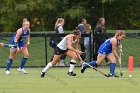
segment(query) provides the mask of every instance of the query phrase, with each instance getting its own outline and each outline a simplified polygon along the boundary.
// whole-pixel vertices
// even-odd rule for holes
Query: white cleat
[[[8,70],[6,70],[6,75],[9,75],[10,73],[10,71]]]
[[[21,72],[21,68],[19,66],[18,71]]]
[[[28,72],[23,68],[21,69],[20,67],[18,70],[19,72],[23,72],[24,74],[28,74]]]

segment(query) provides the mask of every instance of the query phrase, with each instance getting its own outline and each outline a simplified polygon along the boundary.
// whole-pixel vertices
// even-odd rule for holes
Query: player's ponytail
[[[116,30],[115,37],[118,37],[122,35],[126,35],[126,32],[123,30]]]

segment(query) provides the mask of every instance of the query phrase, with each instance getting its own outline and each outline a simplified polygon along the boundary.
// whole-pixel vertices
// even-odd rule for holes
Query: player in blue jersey
[[[125,38],[126,34],[125,31],[121,30],[117,30],[114,37],[111,38],[105,41],[99,48],[98,52],[97,61],[93,61],[89,62],[89,66],[90,65],[94,67],[97,67],[105,58],[106,57],[111,61],[110,68],[110,75],[108,76],[113,77],[115,77],[115,72],[116,62],[116,58],[117,58],[119,62],[121,60],[118,55],[116,51],[116,47],[118,46],[120,50],[118,51],[122,52],[122,46],[121,41]],[[83,63],[81,70],[81,73],[84,73],[85,69],[89,67],[88,65]]]
[[[24,68],[24,66],[29,56],[29,53],[27,47],[23,47],[25,46],[24,39],[27,38],[27,43],[29,46],[30,42],[30,28],[29,30],[30,26],[29,20],[28,22],[26,18],[24,19],[23,20],[23,27],[18,29],[11,39],[10,42],[10,44],[14,44],[15,46],[12,48],[10,48],[10,54],[7,62],[6,69],[6,73],[7,75],[10,74],[10,71],[9,71],[14,58],[15,54],[19,52],[22,52],[24,56],[21,61],[21,64],[18,70],[20,72],[24,72],[22,73],[27,74],[27,72]]]

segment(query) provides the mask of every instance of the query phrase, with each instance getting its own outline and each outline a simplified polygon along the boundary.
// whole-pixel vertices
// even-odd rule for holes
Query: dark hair
[[[83,22],[85,18],[81,17],[78,19],[78,23],[82,23]]]
[[[74,31],[73,29],[73,34],[76,35],[80,35],[81,34],[80,30],[76,29]]]

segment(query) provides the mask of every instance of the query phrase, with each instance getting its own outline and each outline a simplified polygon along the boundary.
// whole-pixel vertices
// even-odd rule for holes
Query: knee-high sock
[[[49,63],[48,63],[46,67],[41,71],[43,72],[47,72],[45,71],[49,70],[49,68],[51,68],[53,66],[51,62]]]
[[[96,61],[92,61],[88,63],[90,65],[94,67],[97,67]],[[84,66],[84,68],[88,68],[89,67],[86,63]]]
[[[115,74],[115,70],[116,64],[115,63],[111,63],[110,66],[110,75],[114,75]]]
[[[77,61],[72,59],[70,63],[69,72],[73,72],[76,62]]]
[[[7,62],[6,69],[6,70],[10,70],[10,69],[13,59],[11,59],[9,58]]]
[[[20,69],[21,67],[21,69],[25,67],[24,66],[27,61],[28,57],[23,57],[21,61]]]

